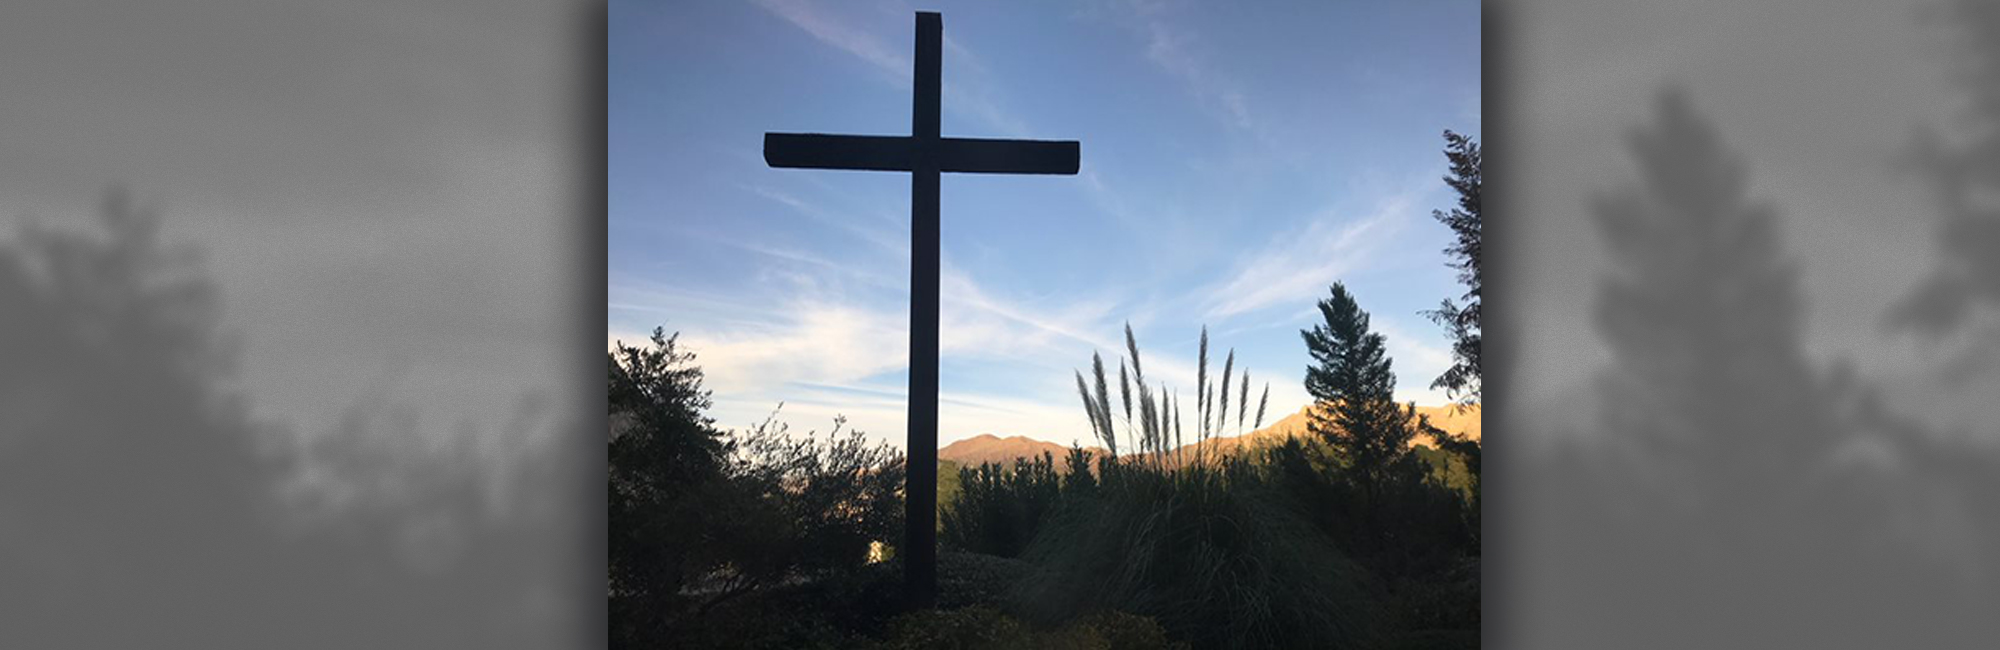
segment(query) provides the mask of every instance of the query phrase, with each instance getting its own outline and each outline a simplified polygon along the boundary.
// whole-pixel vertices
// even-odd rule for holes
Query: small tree
[[[613,607],[614,636],[627,640],[658,634],[670,601],[703,572],[701,534],[712,510],[702,505],[723,492],[727,453],[731,447],[701,411],[710,405],[709,393],[701,387],[702,372],[692,364],[695,355],[677,347],[677,337],[655,328],[648,347],[631,347],[620,342],[617,351],[608,355],[609,446],[608,525],[609,586],[613,596],[629,606]]]
[[[1307,429],[1339,451],[1366,495],[1376,495],[1386,481],[1391,466],[1408,454],[1408,446],[1414,434],[1414,410],[1399,407],[1393,400],[1394,378],[1382,335],[1370,330],[1368,313],[1362,310],[1341,282],[1330,286],[1331,296],[1317,303],[1325,322],[1301,333],[1316,364],[1307,369],[1305,386],[1316,402]]]

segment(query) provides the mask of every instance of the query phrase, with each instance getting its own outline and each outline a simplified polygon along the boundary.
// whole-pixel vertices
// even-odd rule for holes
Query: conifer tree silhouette
[[[1423,312],[1426,316],[1447,329],[1452,342],[1453,365],[1433,381],[1432,388],[1445,388],[1459,405],[1479,404],[1482,394],[1481,351],[1482,323],[1481,319],[1482,283],[1481,263],[1483,227],[1480,198],[1482,183],[1480,145],[1467,136],[1447,130],[1443,133],[1447,143],[1445,154],[1450,164],[1449,175],[1443,179],[1458,195],[1456,207],[1449,211],[1433,211],[1433,217],[1454,231],[1454,242],[1443,251],[1453,260],[1448,265],[1458,271],[1458,279],[1468,290],[1459,297],[1466,302],[1462,306],[1449,299],[1443,300],[1439,309]]]
[[[1370,329],[1369,317],[1341,282],[1330,286],[1330,296],[1317,303],[1324,322],[1300,332],[1315,363],[1306,370],[1305,386],[1317,403],[1308,422],[1308,430],[1344,454],[1365,494],[1375,495],[1386,482],[1391,465],[1407,455],[1409,442],[1415,433],[1413,412],[1397,406],[1393,396],[1395,380],[1382,335]]]

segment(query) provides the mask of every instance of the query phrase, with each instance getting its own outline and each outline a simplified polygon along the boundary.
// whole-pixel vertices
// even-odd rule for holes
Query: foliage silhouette
[[[1269,449],[1251,446],[1234,455],[1209,456],[1206,442],[1233,417],[1240,428],[1248,416],[1247,377],[1226,354],[1221,380],[1210,384],[1206,330],[1201,336],[1197,362],[1196,453],[1190,460],[1169,456],[1163,422],[1134,407],[1127,426],[1138,453],[1108,454],[1090,474],[1088,453],[1073,448],[1055,500],[1022,556],[1034,568],[1010,601],[1032,621],[1050,625],[1080,611],[1115,609],[1156,618],[1170,634],[1197,647],[1350,646],[1430,640],[1476,645],[1478,614],[1477,521],[1459,492],[1436,477],[1445,472],[1406,448],[1419,420],[1389,399],[1394,383],[1379,336],[1366,332],[1366,315],[1350,304],[1342,331],[1355,349],[1338,358],[1353,363],[1343,395],[1379,408],[1362,414],[1402,427],[1395,451],[1372,452],[1382,463],[1363,479],[1344,435],[1302,441],[1294,439]],[[1079,392],[1100,439],[1116,438],[1101,425],[1111,415],[1078,371]],[[1050,490],[997,481],[994,501],[1043,502]],[[1140,406],[1154,399],[1141,378]],[[1127,328],[1127,352],[1137,359],[1137,345]],[[1227,411],[1231,392],[1236,393],[1236,413]],[[1093,375],[1105,364],[1094,354]]]
[[[657,329],[648,348],[620,345],[611,356],[608,390],[615,429],[609,443],[611,627],[614,646],[625,647],[671,644],[757,643],[778,646],[812,636],[826,620],[804,620],[799,628],[763,629],[759,612],[804,590],[851,583],[862,592],[879,588],[879,570],[866,565],[872,544],[901,539],[904,460],[885,445],[869,446],[859,432],[841,432],[845,420],[837,419],[827,438],[790,436],[775,412],[761,425],[739,436],[716,432],[702,410],[709,405],[693,355],[677,348],[676,339]],[[879,619],[889,613],[826,611],[820,615]]]
[[[1043,519],[1055,504],[1061,488],[1052,455],[1045,452],[1041,457],[1016,459],[1011,471],[998,463],[983,463],[976,468],[959,468],[959,496],[946,507],[942,515],[940,541],[945,546],[1000,557],[1019,557],[1040,526]]]
[[[1144,617],[1115,612],[1102,612],[1082,617],[1053,630],[1037,631],[992,606],[975,606],[961,609],[921,611],[903,615],[893,622],[887,639],[868,647],[879,650],[927,649],[970,650],[1006,650],[1014,648],[1041,648],[1051,650],[1144,650],[1186,648],[1188,644],[1171,642],[1159,624]]]
[[[614,598],[639,603],[632,610],[665,611],[691,579],[698,577],[707,559],[693,553],[712,546],[703,536],[711,507],[705,501],[727,499],[724,483],[725,442],[701,411],[709,405],[709,393],[701,388],[701,371],[689,365],[695,356],[678,348],[677,339],[655,329],[650,348],[619,346],[618,352],[608,355],[608,395],[612,427],[609,440],[608,549],[610,591]],[[613,606],[613,636],[665,633],[638,631],[666,625],[667,621],[622,621],[625,610]]]
[[[1368,639],[1375,632],[1361,571],[1268,485],[1250,464],[1237,458],[1173,468],[1122,458],[1105,460],[1095,487],[1085,496],[1063,499],[1023,556],[1036,568],[1021,584],[1015,600],[1031,621],[1060,621],[1084,612],[1114,609],[1152,617],[1166,627],[1172,638],[1188,640],[1194,647],[1342,647]]]
[[[1395,378],[1385,351],[1383,335],[1370,330],[1369,317],[1341,282],[1330,286],[1331,296],[1317,303],[1324,322],[1301,332],[1315,364],[1306,370],[1305,387],[1316,401],[1308,423],[1308,431],[1339,450],[1348,463],[1347,470],[1357,480],[1365,499],[1385,490],[1393,472],[1408,474],[1417,463],[1409,454],[1410,441],[1418,430],[1414,406],[1398,407],[1393,398]]]
[[[1481,372],[1482,228],[1480,194],[1482,183],[1480,145],[1469,137],[1446,130],[1443,135],[1447,143],[1445,154],[1450,164],[1450,174],[1442,179],[1458,194],[1457,205],[1450,212],[1434,211],[1433,217],[1454,231],[1455,241],[1443,251],[1451,258],[1450,266],[1458,271],[1458,281],[1468,289],[1460,298],[1466,302],[1461,306],[1448,299],[1443,300],[1439,309],[1423,312],[1433,321],[1445,327],[1452,341],[1453,365],[1431,383],[1432,388],[1445,388],[1460,405],[1477,404],[1481,399],[1482,376]]]
[[[1478,575],[1479,539],[1476,485],[1469,495],[1445,483],[1449,457],[1420,446],[1388,473],[1388,480],[1372,498],[1364,494],[1342,450],[1325,440],[1307,437],[1290,439],[1258,451],[1251,459],[1274,488],[1284,494],[1316,528],[1366,570],[1375,588],[1374,597],[1383,603],[1384,629],[1403,634],[1432,630],[1478,629],[1480,593]]]

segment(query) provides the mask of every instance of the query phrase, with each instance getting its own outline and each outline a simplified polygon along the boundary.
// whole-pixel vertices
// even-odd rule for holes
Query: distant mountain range
[[[1038,457],[1045,452],[1053,455],[1059,470],[1069,446],[1019,435],[1004,437],[982,434],[942,447],[937,458],[964,466],[974,466],[984,462],[1011,463],[1014,459]],[[1204,446],[1211,452],[1230,453],[1241,449],[1247,444],[1274,444],[1288,437],[1306,435],[1310,405],[1269,425],[1240,436],[1218,437],[1201,444],[1189,443],[1183,446],[1184,453],[1191,453]],[[1481,439],[1481,420],[1479,407],[1475,406],[1460,411],[1451,406],[1420,406],[1416,407],[1418,413],[1427,417],[1432,425],[1440,429],[1476,440]],[[1436,446],[1427,436],[1420,434],[1413,444]],[[1091,446],[1084,448],[1097,456],[1105,453],[1101,447]]]

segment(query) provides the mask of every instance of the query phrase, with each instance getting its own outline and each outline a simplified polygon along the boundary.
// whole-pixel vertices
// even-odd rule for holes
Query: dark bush
[[[746,433],[719,432],[702,412],[711,404],[692,354],[678,349],[673,338],[656,329],[649,348],[623,347],[609,357],[609,413],[613,425],[609,442],[609,634],[612,647],[791,647],[833,634],[849,623],[837,608],[801,615],[769,607],[800,587],[825,590],[865,577],[871,543],[901,539],[904,458],[886,445],[869,445],[857,431],[842,432],[839,418],[830,437],[792,437],[774,418]]]
[[[1112,611],[1089,614],[1066,625],[1053,634],[1044,647],[1083,650],[1133,650],[1184,649],[1188,647],[1186,643],[1171,641],[1163,627],[1155,620],[1133,614]]]
[[[1252,464],[1233,460],[1218,467],[1194,466],[1175,469],[1121,462],[1106,463],[1095,496],[1064,501],[1024,556],[1037,566],[1018,592],[1017,605],[1035,621],[1063,620],[1076,612],[1127,611],[1159,620],[1173,638],[1189,641],[1196,647],[1354,647],[1370,640],[1375,615],[1367,601],[1363,575],[1341,552],[1292,509],[1284,495],[1270,488]]]
[[[1017,459],[1010,470],[997,463],[983,463],[977,468],[960,468],[957,499],[942,510],[940,542],[947,547],[1005,557],[1019,557],[1039,529],[1044,519],[1054,506],[1060,492],[1060,478],[1055,470],[1052,455],[1045,453],[1039,458]]]
[[[903,574],[900,563],[892,561],[836,571],[812,580],[763,589],[712,609],[699,624],[665,647],[763,649],[778,650],[826,648],[850,648],[885,629],[902,603]]]
[[[886,638],[874,647],[880,650],[1008,650],[1038,647],[1029,628],[1017,620],[988,605],[957,609],[917,611],[897,617],[891,624]]]
[[[977,605],[1004,606],[1008,595],[1031,570],[1031,566],[1023,560],[942,548],[938,555],[938,606],[946,609]]]
[[[1170,641],[1164,629],[1153,619],[1122,612],[1102,612],[1079,617],[1055,629],[1038,630],[994,607],[975,606],[963,608],[916,612],[899,617],[893,622],[885,639],[871,647],[877,650],[935,649],[944,650],[1012,650],[1022,648],[1041,650],[1142,650],[1185,649],[1188,645]]]

